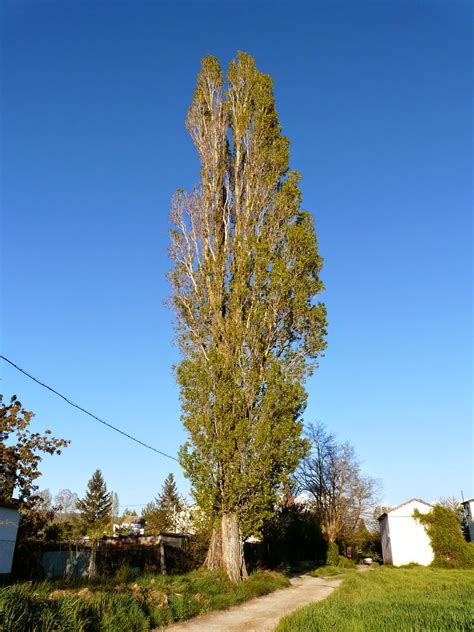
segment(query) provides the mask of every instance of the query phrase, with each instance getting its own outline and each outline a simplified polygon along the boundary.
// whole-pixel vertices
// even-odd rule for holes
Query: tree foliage
[[[377,484],[375,480],[362,474],[359,463],[353,447],[348,443],[339,443],[333,434],[327,431],[322,423],[310,425],[307,433],[311,446],[311,452],[302,462],[298,474],[298,479],[302,490],[309,494],[323,533],[328,540],[332,542],[349,539],[362,524],[363,520],[371,516],[377,490]]]
[[[77,508],[79,509],[82,525],[88,531],[93,531],[105,527],[111,517],[112,501],[111,494],[107,492],[107,488],[101,472],[98,468],[92,476],[88,483],[87,490],[84,498],[77,501]]]
[[[313,567],[325,563],[326,558],[327,544],[322,535],[320,527],[313,514],[305,505],[296,501],[288,502],[284,496],[275,509],[273,517],[265,522],[262,532],[262,548],[265,562],[272,568],[277,568],[284,564],[296,565],[304,561],[313,561]]]
[[[169,473],[164,482],[162,491],[159,495],[157,501],[158,508],[168,512],[178,512],[182,509],[183,501],[179,494],[173,474]]]
[[[253,58],[241,52],[229,67],[226,86],[218,59],[208,56],[203,61],[186,124],[199,155],[201,166],[199,185],[190,193],[179,191],[173,200],[170,254],[174,266],[169,275],[173,292],[172,300],[177,322],[177,338],[183,356],[176,373],[181,392],[183,421],[190,438],[180,452],[180,461],[192,484],[194,497],[209,516],[235,517],[244,536],[257,532],[271,512],[277,486],[295,469],[306,448],[300,418],[307,400],[303,384],[325,346],[326,310],[315,298],[323,288],[319,275],[322,264],[311,214],[301,209],[300,174],[288,169],[289,141],[282,134],[275,107],[271,77],[257,70]]]
[[[119,516],[120,504],[119,497],[117,492],[113,492],[112,494],[111,492],[112,504],[111,508],[112,516],[113,520],[116,520]]]
[[[425,514],[415,510],[414,517],[422,524],[426,526],[426,530],[430,538],[431,544],[434,554],[433,566],[456,568],[474,568],[474,543],[467,543],[463,537],[461,521],[459,513],[447,507],[440,505],[434,505],[433,510]]]
[[[462,512],[462,506],[460,500],[454,496],[447,497],[440,497],[436,504],[451,510],[458,514]]]
[[[58,513],[65,514],[73,514],[77,510],[78,494],[75,492],[73,492],[69,489],[60,489],[54,499],[54,503],[57,508]]]
[[[176,530],[176,516],[184,507],[184,502],[178,491],[173,473],[169,473],[163,484],[162,491],[158,495],[156,499],[146,505],[142,511],[142,515],[147,522],[146,531],[152,533],[157,533],[161,531],[172,531]]]
[[[3,395],[0,395],[0,500],[10,502],[15,494],[20,502],[20,507],[25,507],[36,502],[34,496],[38,486],[34,483],[41,474],[39,467],[43,454],[61,454],[62,448],[69,446],[69,441],[53,437],[50,430],[45,430],[43,434],[31,431],[30,425],[35,413],[25,410],[16,395],[12,396],[9,404],[4,404]]]

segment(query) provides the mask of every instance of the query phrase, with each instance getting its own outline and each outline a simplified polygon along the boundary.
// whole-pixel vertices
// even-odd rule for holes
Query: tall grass
[[[310,572],[309,574],[314,577],[324,577],[339,576],[356,573],[358,571],[354,568],[346,568],[338,566],[324,566],[316,569]]]
[[[225,574],[206,571],[201,569],[182,576],[174,576],[162,577],[155,576],[140,578],[136,583],[136,592],[142,591],[144,601],[149,606],[147,611],[153,626],[165,625],[174,621],[188,619],[199,614],[215,610],[224,609],[255,597],[270,593],[275,590],[289,585],[289,580],[279,573],[267,572],[255,572],[248,579],[235,585],[231,583]]]
[[[133,598],[129,595],[119,595],[111,593],[93,593],[86,598],[75,593],[58,597],[51,593],[48,583],[35,585],[27,583],[0,589],[0,630],[7,632],[109,632],[130,630],[130,632],[141,632],[149,629],[149,619]]]
[[[328,630],[335,632],[378,632],[382,630],[402,632],[453,632],[474,630],[474,612],[472,606],[474,598],[474,571],[462,570],[445,570],[430,568],[397,569],[383,568],[376,571],[350,576],[344,582],[328,599],[305,607],[282,619],[275,632],[320,632]]]
[[[117,581],[100,584],[95,582],[85,586],[76,582],[61,585],[57,582],[23,583],[0,588],[0,631],[8,632],[141,632],[154,627],[190,618],[202,612],[226,608],[256,596],[262,595],[289,584],[288,578],[276,573],[259,572],[252,574],[247,581],[233,585],[224,574],[199,570],[180,576],[170,576],[150,575],[130,581],[119,581],[131,579],[123,572]]]

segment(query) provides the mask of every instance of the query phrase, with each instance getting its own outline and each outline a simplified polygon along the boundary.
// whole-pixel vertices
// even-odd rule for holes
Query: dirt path
[[[250,600],[227,610],[214,612],[199,616],[186,622],[174,624],[166,628],[166,632],[269,632],[274,629],[280,619],[294,610],[311,602],[320,600],[326,597],[341,583],[341,579],[317,578],[304,575],[292,579],[290,587],[278,590],[268,595]]]

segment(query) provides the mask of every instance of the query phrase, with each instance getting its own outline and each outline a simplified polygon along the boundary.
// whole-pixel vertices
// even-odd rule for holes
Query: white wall
[[[5,573],[10,573],[15,546],[19,520],[19,514],[17,510],[0,506],[0,574]]]
[[[430,506],[417,500],[413,500],[389,512],[387,518],[390,540],[390,544],[392,560],[393,565],[398,566],[414,562],[423,565],[429,565],[433,560],[434,556],[429,537],[426,532],[425,527],[413,517],[414,510],[417,509],[422,513],[427,513],[431,511]]]
[[[389,528],[388,523],[388,518],[386,515],[379,523],[381,539],[382,551],[383,559],[385,564],[393,564],[392,556],[390,536]]]

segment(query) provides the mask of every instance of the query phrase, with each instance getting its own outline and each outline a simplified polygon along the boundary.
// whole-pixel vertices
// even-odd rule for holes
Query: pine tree
[[[294,470],[308,447],[301,435],[301,416],[306,403],[305,381],[325,347],[326,309],[314,299],[323,288],[319,275],[322,264],[311,214],[301,209],[300,174],[288,169],[289,141],[282,134],[275,107],[271,77],[258,71],[250,55],[241,52],[230,64],[226,86],[218,59],[209,56],[203,60],[186,125],[198,152],[201,165],[199,186],[189,194],[178,190],[173,202],[170,254],[173,266],[169,276],[173,292],[172,300],[177,322],[177,338],[183,358],[176,371],[182,399],[182,419],[190,439],[181,449],[180,460],[186,475],[191,479],[194,498],[215,524],[207,561],[209,567],[222,566],[234,582],[246,577],[242,538],[259,531],[265,518],[270,516],[278,488]]]
[[[171,472],[166,478],[163,485],[161,493],[158,494],[157,498],[146,505],[141,513],[147,524],[147,532],[159,533],[161,531],[166,531],[175,530],[176,526],[176,515],[183,507],[183,500],[179,494],[173,474]]]
[[[158,509],[170,514],[181,510],[182,506],[182,500],[178,492],[173,473],[169,473],[164,482],[162,490],[157,499],[157,505]]]
[[[92,476],[88,483],[87,490],[84,498],[77,501],[77,507],[80,512],[82,524],[87,530],[96,529],[107,525],[110,520],[112,507],[112,501],[111,494],[107,490],[101,471],[97,469]]]

